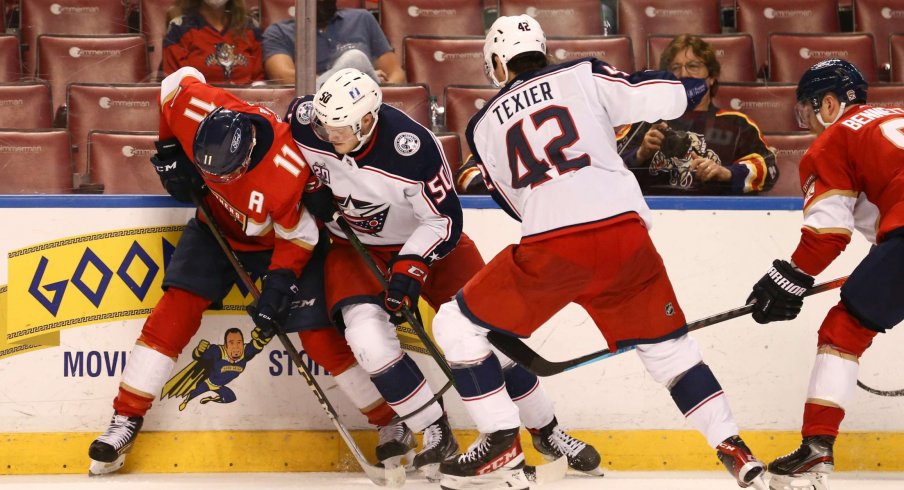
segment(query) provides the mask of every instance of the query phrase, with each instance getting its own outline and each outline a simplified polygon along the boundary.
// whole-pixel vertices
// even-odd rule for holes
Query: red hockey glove
[[[388,285],[384,300],[384,307],[390,314],[391,318],[398,318],[402,307],[416,307],[421,289],[428,275],[428,267],[423,258],[417,255],[399,255],[390,264]]]
[[[782,260],[775,260],[767,273],[754,285],[753,290],[747,300],[747,304],[755,301],[752,315],[755,321],[761,324],[765,324],[774,321],[792,320],[801,312],[804,293],[814,285],[813,277],[793,267],[789,262]]]

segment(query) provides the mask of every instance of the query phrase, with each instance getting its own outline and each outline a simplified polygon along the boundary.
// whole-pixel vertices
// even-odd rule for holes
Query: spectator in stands
[[[336,71],[345,68],[354,68],[367,74],[380,83],[405,83],[405,76],[400,60],[370,12],[362,9],[337,9],[335,0],[317,0],[316,64],[317,78],[317,88]],[[269,25],[263,35],[264,65],[267,78],[281,84],[295,84],[295,19],[289,19]]]
[[[248,14],[244,0],[177,0],[170,13],[168,30],[163,43],[163,71],[165,76],[184,66],[191,66],[199,70],[210,83],[250,84],[254,82],[262,82],[264,78],[262,55],[261,31],[254,21]]]
[[[756,123],[743,113],[732,110],[722,110],[711,102],[718,89],[718,79],[721,67],[711,46],[700,38],[689,34],[683,34],[674,38],[660,57],[660,69],[671,72],[677,77],[706,78],[710,90],[700,103],[675,120],[655,123],[637,123],[619,133],[618,149],[628,168],[634,172],[645,194],[696,194],[701,195],[754,193],[771,189],[778,177],[775,155],[767,146]]]

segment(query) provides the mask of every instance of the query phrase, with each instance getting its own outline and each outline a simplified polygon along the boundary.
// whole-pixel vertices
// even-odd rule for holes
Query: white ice
[[[90,478],[86,475],[0,476],[0,487],[4,490],[20,489],[113,490],[161,489],[172,490],[199,490],[203,488],[215,488],[219,490],[280,489],[305,490],[338,490],[377,489],[363,474],[347,473],[234,473],[196,474],[119,474]],[[570,475],[563,480],[536,487],[537,490],[733,490],[740,488],[723,472],[611,472],[602,478],[590,477],[578,474]],[[841,473],[831,476],[830,490],[901,490],[904,486],[904,473]],[[413,474],[409,474],[409,480],[403,488],[407,490],[439,490],[439,484],[431,484]]]

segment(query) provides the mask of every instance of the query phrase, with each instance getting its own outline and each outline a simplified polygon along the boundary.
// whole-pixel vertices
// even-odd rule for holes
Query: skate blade
[[[433,463],[424,465],[419,468],[420,473],[431,483],[437,483],[441,481],[442,475],[439,470],[440,463]]]
[[[501,469],[487,474],[469,477],[463,477],[443,474],[440,483],[440,488],[444,490],[471,490],[475,489],[486,490],[529,490],[530,484],[522,468],[516,469]]]
[[[748,483],[748,487],[757,490],[769,490],[769,487],[762,475],[758,475],[758,476]]]
[[[89,476],[100,476],[115,472],[123,467],[126,455],[122,454],[117,459],[112,462],[106,462],[91,460],[89,467]]]
[[[795,475],[772,475],[768,486],[769,490],[829,490],[828,475],[824,473],[802,473]]]
[[[524,473],[527,479],[531,482],[541,485],[561,480],[564,478],[569,468],[566,457],[560,457],[548,463],[536,466],[525,465],[524,469]]]
[[[605,476],[604,469],[600,466],[598,466],[598,467],[591,470],[585,471],[576,470],[582,473],[590,476],[601,477]],[[761,490],[767,490],[765,488]]]

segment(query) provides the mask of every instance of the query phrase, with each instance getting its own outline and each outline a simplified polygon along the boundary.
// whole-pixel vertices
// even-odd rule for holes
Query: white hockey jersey
[[[418,254],[429,264],[449,253],[458,242],[462,231],[462,208],[454,187],[450,168],[434,134],[399,110],[385,104],[379,110],[377,126],[368,144],[355,155],[338,155],[331,144],[318,139],[310,126],[313,109],[312,104],[313,96],[298,97],[290,106],[285,120],[291,124],[293,138],[305,159],[323,183],[330,188],[343,215],[365,245],[380,246],[401,246],[400,255]],[[333,235],[344,238],[345,234],[333,221],[326,226]]]
[[[638,213],[650,228],[650,213],[637,182],[616,151],[615,126],[644,121],[671,120],[684,113],[688,103],[684,86],[668,73],[647,71],[629,75],[593,58],[586,58],[522,74],[507,85],[472,118],[466,131],[466,138],[496,201],[514,217],[522,222],[522,237],[532,237],[581,225],[604,221],[612,217],[632,212]]]

